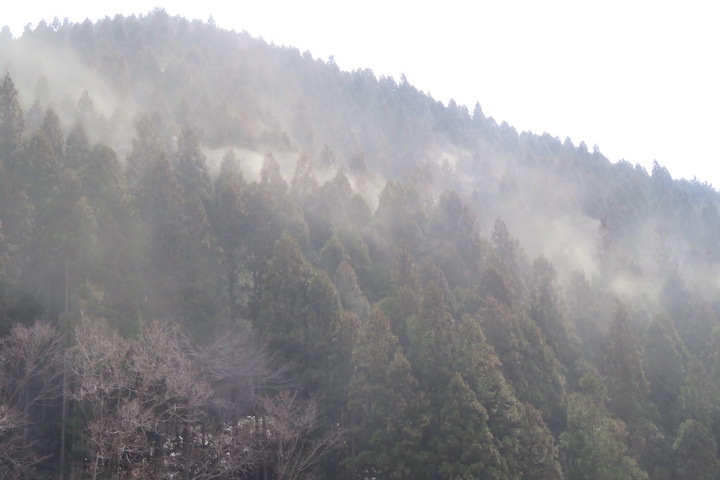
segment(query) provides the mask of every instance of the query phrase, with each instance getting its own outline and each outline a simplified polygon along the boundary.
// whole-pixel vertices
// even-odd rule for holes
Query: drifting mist
[[[196,475],[189,478],[294,478],[311,471],[323,478],[597,478],[607,466],[610,479],[689,478],[688,444],[717,445],[719,428],[720,218],[718,193],[706,184],[673,180],[665,169],[609,162],[597,147],[523,131],[452,102],[441,104],[403,80],[376,76],[369,70],[346,72],[309,54],[158,11],[146,16],[40,26],[16,39],[0,37],[0,65],[4,69],[0,106],[0,356],[9,365],[0,376],[0,426],[9,432],[0,445],[15,455],[2,474],[115,475]],[[697,461],[710,476],[717,472],[717,447],[709,447]]]

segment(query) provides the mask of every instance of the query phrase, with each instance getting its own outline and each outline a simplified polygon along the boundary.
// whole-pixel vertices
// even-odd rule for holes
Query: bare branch
[[[32,445],[25,440],[24,430],[27,426],[27,422],[20,413],[4,405],[0,405],[0,478],[6,479],[20,478],[24,471],[43,459],[34,452]]]
[[[284,391],[275,396],[262,399],[261,403],[266,419],[266,433],[268,437],[270,448],[274,453],[274,461],[277,478],[281,480],[295,480],[303,476],[307,476],[317,464],[319,460],[337,447],[343,436],[337,428],[327,427],[322,423],[319,414],[319,405],[316,399],[301,399],[297,392]]]
[[[61,394],[63,385],[59,380],[62,374],[62,337],[55,328],[46,323],[37,322],[30,327],[15,325],[8,336],[0,342],[0,398],[9,404],[20,407],[26,410],[34,406],[47,403]]]

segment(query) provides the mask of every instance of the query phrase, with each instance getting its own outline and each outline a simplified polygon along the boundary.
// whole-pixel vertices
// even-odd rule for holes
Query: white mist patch
[[[222,161],[224,157],[229,150],[233,150],[237,158],[237,149],[227,148],[218,148],[212,149],[205,147],[201,147],[201,151],[206,158],[206,164],[208,169],[210,173],[213,177],[218,175]],[[241,170],[243,165],[240,165]]]
[[[252,149],[238,147],[229,146],[213,149],[203,148],[203,152],[207,160],[207,165],[211,175],[215,176],[219,171],[223,158],[229,150],[233,151],[237,159],[239,168],[247,182],[256,182],[260,181],[262,166],[268,154],[272,155],[278,163],[282,177],[289,185],[292,179],[299,159],[301,155],[295,152],[287,151],[280,151],[262,148]]]
[[[627,275],[618,275],[610,282],[608,290],[616,295],[621,299],[632,300],[633,303],[638,302],[650,305],[656,304],[660,291],[660,286],[646,277]]]
[[[266,153],[272,154],[280,167],[280,172],[283,178],[289,185],[294,175],[298,161],[302,155],[296,152],[278,151],[268,149]]]
[[[258,182],[260,179],[260,174],[265,157],[265,153],[258,151],[246,149],[236,150],[236,155],[239,161],[240,168],[246,180],[252,182]],[[282,178],[286,178],[284,174]]]
[[[449,152],[445,152],[438,158],[436,162],[439,169],[448,171],[449,173],[457,170],[458,161],[458,157],[454,154]]]
[[[569,274],[574,270],[581,270],[588,278],[598,274],[598,267],[596,257],[598,234],[600,222],[585,216],[558,216],[551,219],[549,223],[549,242],[546,248],[553,245],[552,251],[546,252],[547,256],[553,260],[558,270]]]
[[[120,97],[115,90],[99,77],[84,62],[77,53],[68,47],[37,40],[34,36],[17,39],[11,48],[0,51],[0,64],[9,71],[19,89],[22,104],[26,109],[34,102],[38,93],[34,88],[43,76],[49,88],[47,101],[60,111],[56,112],[65,123],[72,119],[62,118],[74,113],[64,111],[63,105],[71,104],[74,109],[83,91],[88,90],[98,112],[109,118],[121,104],[124,110],[129,110],[128,99]]]
[[[371,212],[375,212],[378,207],[380,195],[386,183],[386,179],[376,176],[360,180],[353,175],[347,174],[350,184],[354,191],[362,197],[370,208]]]
[[[532,214],[533,210],[529,204],[521,207],[516,205],[514,209],[506,207],[499,212],[501,217],[506,223],[511,234],[517,238],[530,258],[534,258],[542,255],[551,260],[562,279],[570,278],[574,271],[582,271],[589,279],[599,273],[597,258],[598,234],[601,222],[586,216],[558,212],[551,216]]]
[[[124,159],[131,151],[132,121],[139,109],[135,101],[126,95],[121,94],[93,71],[71,47],[47,42],[36,38],[25,36],[13,41],[6,49],[0,42],[0,69],[8,71],[16,86],[20,103],[27,114],[35,104],[36,114],[42,116],[47,108],[52,107],[59,119],[64,132],[69,132],[77,117],[79,101],[86,90],[92,102],[92,119],[85,119],[85,128],[90,141],[104,143],[116,151],[120,159]],[[25,126],[30,131],[33,127],[33,123],[28,121]]]

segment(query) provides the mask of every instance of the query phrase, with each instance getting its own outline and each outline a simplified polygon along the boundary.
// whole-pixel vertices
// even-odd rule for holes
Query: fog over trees
[[[676,179],[657,162],[651,172],[626,162],[610,163],[597,146],[517,130],[484,114],[480,106],[443,105],[402,79],[376,77],[371,70],[341,71],[333,62],[198,21],[188,21],[157,10],[149,15],[107,18],[94,23],[43,22],[14,40],[6,28],[0,34],[0,477],[11,479],[367,479],[626,480],[715,479],[720,475],[720,198],[710,184]]]

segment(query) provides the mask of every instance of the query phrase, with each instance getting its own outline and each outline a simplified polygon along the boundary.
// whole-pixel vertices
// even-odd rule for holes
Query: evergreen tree
[[[478,401],[488,411],[488,425],[494,439],[494,445],[504,460],[504,464],[510,478],[544,478],[553,479],[562,478],[562,473],[558,463],[554,440],[539,411],[530,405],[521,402],[516,398],[513,387],[500,370],[501,363],[492,346],[487,342],[480,324],[476,319],[466,315],[458,322],[457,343],[458,354],[456,371],[462,374]]]
[[[224,264],[226,275],[226,292],[228,304],[228,312],[231,322],[239,321],[239,311],[240,277],[243,255],[243,247],[246,231],[246,211],[242,198],[243,190],[245,183],[233,150],[228,150],[223,158],[219,174],[214,184],[212,212],[211,216],[215,237],[224,255]]]
[[[212,188],[205,157],[201,150],[197,137],[192,129],[185,127],[178,139],[178,148],[175,158],[175,173],[181,201],[179,205],[184,223],[180,246],[179,271],[181,283],[180,288],[184,304],[183,323],[194,330],[206,331],[208,323],[214,321],[218,310],[215,297],[218,289],[219,276],[214,274],[217,268],[211,245],[212,228],[209,215]]]
[[[507,379],[512,383],[519,399],[530,403],[541,411],[545,420],[554,431],[561,431],[564,426],[564,411],[566,390],[566,380],[562,372],[562,367],[551,348],[546,344],[541,331],[536,324],[531,321],[524,312],[514,313],[508,306],[496,301],[493,297],[486,297],[485,306],[480,311],[480,321],[489,343],[493,346],[502,365],[502,370]]]
[[[0,87],[0,162],[4,165],[10,175],[14,169],[14,164],[12,156],[21,143],[21,137],[24,130],[24,118],[22,109],[19,103],[17,90],[9,72],[6,72],[3,78]]]
[[[290,187],[291,194],[296,198],[300,200],[306,199],[318,189],[318,184],[315,175],[312,162],[308,156],[301,156],[297,162],[296,169]]]
[[[66,168],[75,172],[80,176],[83,170],[90,162],[89,156],[90,154],[90,144],[84,124],[77,120],[73,125],[71,130],[66,139],[65,143],[66,147],[65,166]]]
[[[716,479],[720,473],[720,467],[717,456],[717,445],[715,440],[702,423],[692,419],[688,419],[681,424],[673,448],[675,455],[675,478],[679,480],[707,480]]]
[[[351,317],[341,312],[336,292],[329,277],[324,272],[316,271],[308,264],[294,239],[285,233],[274,248],[275,254],[269,262],[263,281],[264,288],[256,327],[267,338],[269,347],[291,365],[295,379],[303,385],[309,393],[319,393],[327,397],[327,408],[333,416],[339,415],[340,406],[349,378],[349,362],[353,329]]]
[[[142,189],[140,185],[141,179],[147,175],[147,171],[155,163],[166,157],[166,149],[161,138],[160,125],[160,119],[156,116],[144,114],[138,118],[135,124],[135,136],[132,141],[132,150],[127,159],[126,170],[126,175],[129,186],[133,194],[142,194]]]
[[[423,199],[421,191],[416,185],[397,183],[393,181],[388,181],[380,194],[378,207],[375,213],[378,226],[387,238],[391,240],[394,245],[401,245],[406,248],[413,254],[419,254],[427,218],[426,210],[427,204]]]
[[[455,321],[448,309],[442,290],[434,283],[430,283],[423,292],[422,303],[419,313],[408,320],[407,333],[409,341],[408,356],[414,372],[427,395],[431,408],[434,412],[435,423],[439,423],[440,411],[447,386],[451,380],[457,351],[455,341]]]
[[[202,207],[207,204],[211,189],[210,177],[208,170],[206,157],[202,152],[197,136],[194,130],[189,127],[185,127],[182,131],[177,141],[176,168],[178,179],[183,189],[185,198],[188,202],[192,200],[198,201]],[[195,223],[200,224],[199,218]]]
[[[370,306],[358,284],[357,277],[354,270],[351,265],[346,262],[342,262],[338,267],[335,277],[335,283],[339,296],[343,308],[355,314],[361,318],[366,318],[369,314]]]
[[[8,71],[3,78],[0,88],[0,236],[0,318],[0,329],[5,333],[9,328],[9,312],[16,303],[15,292],[21,279],[21,273],[24,269],[23,260],[27,254],[26,248],[34,226],[34,208],[26,193],[26,182],[19,164],[25,160],[21,157],[22,136],[24,129],[24,120],[15,85]]]
[[[657,408],[659,424],[667,428],[667,431],[673,431],[676,425],[680,391],[685,374],[684,367],[684,347],[675,330],[669,317],[661,315],[654,318],[648,326],[644,343],[643,354],[643,368],[649,385],[648,398]]]
[[[597,148],[516,130],[449,101],[446,107],[402,80],[376,77],[368,70],[350,73],[298,51],[158,11],[142,16],[106,18],[95,23],[43,22],[14,40],[7,29],[0,32],[0,62],[14,69],[0,80],[0,478],[220,478],[534,479],[664,480],[718,477],[720,334],[718,307],[720,196],[711,186],[696,180],[673,180],[666,168],[654,164],[652,174],[627,162],[610,163]],[[61,80],[87,76],[99,77],[97,103],[84,91],[75,106]],[[29,325],[41,317],[77,334],[69,347],[54,330]],[[227,148],[244,153],[247,183],[230,150],[215,173],[215,153]],[[26,111],[18,93],[34,90],[36,98]],[[62,65],[77,65],[76,52],[84,67],[68,76]],[[523,251],[553,255],[530,262]],[[262,344],[281,374],[266,366]],[[210,341],[222,319],[222,340]],[[30,69],[17,59],[39,57]],[[50,73],[46,52],[57,57]],[[296,159],[295,176],[286,175]]]
[[[506,461],[497,449],[491,432],[487,425],[488,414],[468,385],[459,374],[455,372],[450,381],[440,411],[440,424],[431,442],[437,459],[436,474],[441,478],[464,479],[486,479],[497,480],[510,478]]]
[[[483,253],[482,246],[479,236],[479,228],[471,210],[455,192],[444,191],[441,195],[436,208],[430,220],[424,248],[433,256],[437,265],[442,269],[452,286],[467,284],[471,278],[478,276]]]
[[[321,250],[320,250],[318,263],[321,268],[328,272],[336,272],[342,262],[347,262],[349,258],[342,243],[339,239],[337,235],[333,235],[325,244]]]
[[[171,163],[163,150],[156,150],[151,158],[143,158],[144,168],[134,186],[134,207],[138,214],[144,236],[142,243],[145,250],[142,264],[143,276],[147,283],[145,287],[147,293],[150,316],[181,319],[190,313],[184,309],[183,301],[186,278],[183,269],[186,257],[190,225],[185,216],[181,189]],[[131,156],[140,158],[141,153],[134,150]]]
[[[366,320],[361,322],[354,343],[352,357],[353,371],[348,393],[348,413],[351,425],[351,450],[348,464],[357,475],[370,475],[383,479],[422,478],[428,473],[424,471],[424,455],[422,449],[422,433],[428,421],[425,409],[425,401],[397,339],[390,329],[388,318],[376,309]]]
[[[306,327],[303,322],[306,316],[304,311],[307,304],[307,287],[311,274],[311,268],[306,262],[297,242],[288,234],[283,234],[273,250],[274,254],[268,263],[267,270],[263,276],[263,289],[259,314],[256,325],[259,331],[268,338],[270,349],[281,353],[286,360],[294,360],[303,355],[302,346],[307,340]]]
[[[648,476],[627,453],[627,434],[624,423],[610,417],[601,400],[595,395],[576,394],[571,394],[568,406],[568,430],[561,435],[561,444],[568,480],[577,480],[589,478],[600,480],[647,480]]]
[[[684,383],[680,388],[680,410],[684,418],[696,420],[704,425],[712,425],[715,421],[719,420],[718,415],[720,412],[720,390],[707,373],[704,366],[701,361],[695,358],[690,363]]]
[[[419,313],[422,302],[422,294],[419,287],[414,287],[410,285],[403,285],[394,289],[391,295],[382,300],[379,305],[390,320],[391,328],[393,332],[398,338],[401,344],[405,349],[409,348],[410,343],[409,334],[409,324],[415,316]]]
[[[512,301],[520,303],[524,303],[526,296],[526,288],[522,278],[521,270],[523,259],[517,240],[511,237],[506,225],[499,217],[495,222],[490,236],[491,242],[491,248],[489,253],[488,264],[504,275],[505,285],[509,288]]]
[[[565,308],[561,302],[557,274],[551,263],[544,257],[540,257],[532,264],[533,274],[531,289],[531,299],[529,315],[532,319],[541,329],[548,344],[553,350],[568,372],[573,372],[580,357],[580,342],[568,320]]]
[[[611,408],[618,417],[628,422],[642,414],[645,407],[648,385],[641,363],[639,345],[630,327],[627,312],[624,307],[620,306],[617,311],[610,330],[607,345],[605,364]]]

